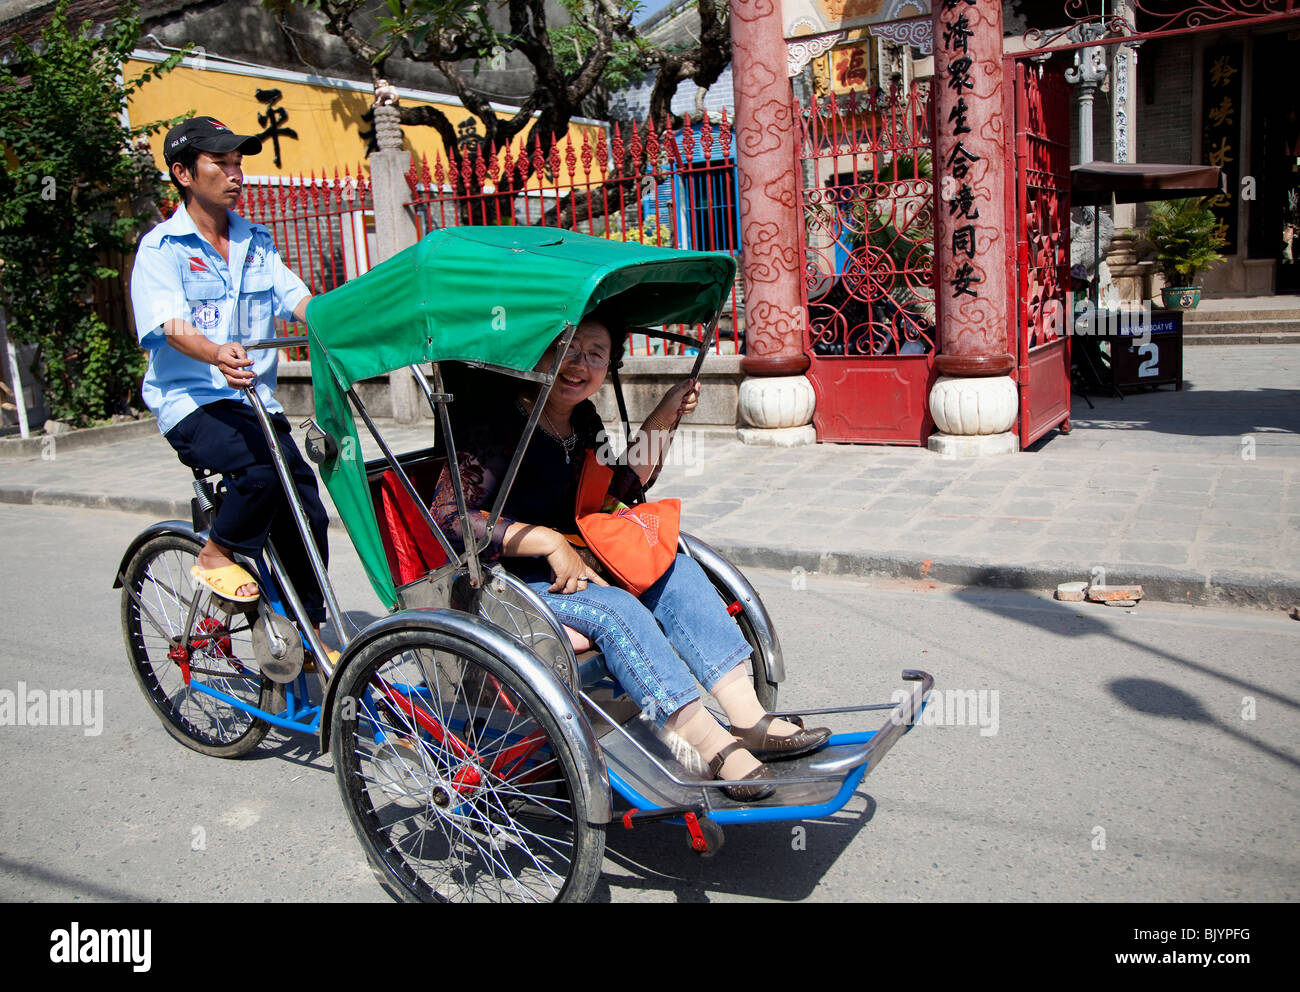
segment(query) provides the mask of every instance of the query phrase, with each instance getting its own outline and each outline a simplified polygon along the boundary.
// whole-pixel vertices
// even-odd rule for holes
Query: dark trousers
[[[250,556],[258,556],[270,537],[311,620],[319,624],[326,620],[323,597],[274,464],[270,450],[253,408],[237,401],[223,400],[200,407],[178,423],[165,436],[186,466],[219,472],[224,478],[226,493],[210,529],[210,538],[216,543]],[[280,413],[270,417],[323,561],[328,562],[327,530],[328,517],[318,492],[315,474],[295,445],[287,419]]]

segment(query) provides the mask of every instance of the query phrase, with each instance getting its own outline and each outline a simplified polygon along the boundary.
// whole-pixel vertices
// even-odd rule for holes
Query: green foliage
[[[1150,205],[1150,218],[1145,237],[1156,249],[1156,258],[1168,286],[1194,285],[1197,274],[1225,259],[1218,251],[1227,244],[1220,234],[1218,220],[1202,198],[1156,201]]]
[[[137,393],[144,358],[127,330],[110,328],[91,306],[94,281],[120,275],[103,264],[116,252],[128,252],[138,233],[149,222],[165,187],[150,156],[131,152],[133,140],[175,123],[167,120],[140,127],[126,127],[121,120],[129,95],[148,81],[162,76],[179,62],[182,52],[128,80],[118,78],[138,39],[140,28],[134,0],[128,0],[96,39],[89,20],[76,28],[68,24],[68,0],[59,1],[36,49],[14,38],[15,60],[0,67],[0,142],[5,154],[0,179],[0,298],[9,314],[8,331],[16,341],[38,344],[37,370],[54,418],[82,425],[125,410]]]
[[[435,50],[455,50],[460,57],[473,60],[476,72],[480,62],[513,47],[515,40],[510,34],[496,31],[489,19],[488,5],[477,0],[385,0],[390,16],[379,15],[376,19],[381,32],[390,36],[389,42],[377,57],[386,56],[397,43],[404,43],[417,56],[430,45]]]
[[[560,4],[570,15],[570,23],[556,28],[549,29],[550,42],[557,65],[566,76],[577,75],[588,55],[597,42],[597,31],[594,25],[594,8],[598,5],[589,0],[559,0]],[[630,40],[616,37],[613,41],[612,56],[602,75],[603,85],[610,91],[616,91],[640,80],[651,66],[648,56],[650,46],[639,37]],[[634,21],[641,8],[641,3],[636,0],[614,0],[618,10]]]

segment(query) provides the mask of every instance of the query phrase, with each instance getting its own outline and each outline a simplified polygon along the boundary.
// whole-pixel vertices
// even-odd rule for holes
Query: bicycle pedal
[[[301,637],[295,625],[286,618],[270,611],[263,611],[252,625],[251,638],[254,655],[263,675],[273,682],[281,684],[292,682],[304,668],[304,652]]]

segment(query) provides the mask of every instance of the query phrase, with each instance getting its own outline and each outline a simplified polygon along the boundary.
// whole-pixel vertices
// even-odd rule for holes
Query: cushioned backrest
[[[398,479],[396,473],[390,469],[371,477],[370,484],[381,537],[394,582],[398,587],[417,580],[447,562],[445,552],[430,530],[422,514]],[[432,494],[444,461],[438,459],[422,461],[405,467],[413,485],[427,507],[432,500]]]

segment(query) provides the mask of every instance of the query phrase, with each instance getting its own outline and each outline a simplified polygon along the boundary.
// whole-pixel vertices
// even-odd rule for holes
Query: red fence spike
[[[502,165],[502,186],[509,186],[513,178],[512,173],[514,169],[514,162],[510,145],[508,143],[504,149],[504,153]]]
[[[606,137],[606,130],[602,127],[598,132],[597,143],[595,151],[596,161],[600,170],[603,175],[607,175],[609,166],[609,151]]]
[[[622,137],[620,125],[616,122],[611,149],[611,160],[609,166],[615,176],[622,176],[626,151]]]
[[[576,170],[577,156],[573,148],[572,137],[571,134],[566,137],[565,145],[564,160],[567,170],[567,180],[571,183],[576,181]]]
[[[583,174],[586,182],[590,182],[591,167],[593,158],[593,151],[590,144],[588,132],[582,131],[582,138],[580,158],[583,168]]]
[[[659,136],[652,121],[648,119],[646,123],[646,150],[647,166],[655,172],[659,171],[660,151],[660,145]]]
[[[642,149],[642,144],[638,129],[637,121],[633,119],[632,126],[632,134],[629,144],[629,149],[630,159],[627,164],[627,175],[635,174],[638,170],[641,163]]]

